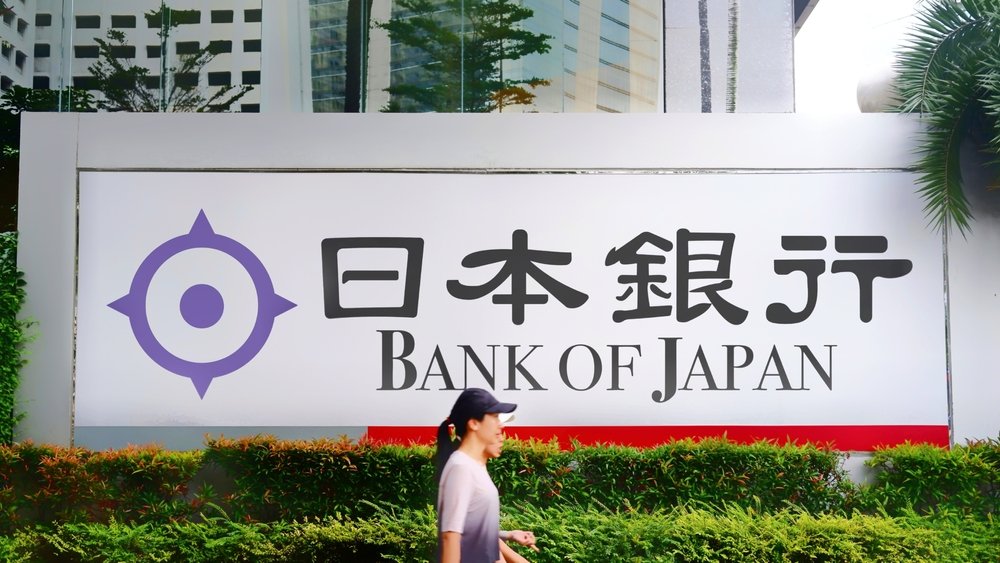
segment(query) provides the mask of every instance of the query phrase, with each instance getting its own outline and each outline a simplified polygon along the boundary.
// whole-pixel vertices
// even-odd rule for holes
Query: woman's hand
[[[530,562],[514,550],[503,540],[499,540],[499,544],[501,556],[499,563],[530,563]],[[537,551],[537,548],[531,545],[531,548]],[[509,541],[514,541],[513,539],[509,539]]]
[[[509,541],[513,541],[523,546],[530,547],[536,551],[537,551],[537,547],[535,547],[536,540],[534,534],[529,531],[515,530],[508,533],[508,537]]]

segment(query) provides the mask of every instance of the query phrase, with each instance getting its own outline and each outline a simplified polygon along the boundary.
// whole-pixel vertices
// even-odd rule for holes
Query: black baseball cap
[[[460,394],[452,408],[449,418],[456,427],[464,427],[469,419],[479,419],[486,414],[511,413],[517,408],[517,404],[501,402],[485,389],[477,388],[467,388]]]

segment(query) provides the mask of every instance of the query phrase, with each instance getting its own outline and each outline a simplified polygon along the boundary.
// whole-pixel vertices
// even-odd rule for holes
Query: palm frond
[[[918,149],[921,157],[916,166],[920,174],[918,181],[921,185],[918,191],[925,203],[924,211],[933,225],[939,229],[944,227],[949,219],[964,234],[970,227],[972,215],[963,187],[961,168],[961,148],[971,122],[977,109],[971,100],[967,100],[965,106],[956,106],[953,112],[932,114],[927,121],[927,130],[924,138]]]
[[[996,75],[1000,58],[1000,0],[936,0],[925,5],[917,16],[917,22],[897,56],[897,78],[894,85],[901,101],[898,108],[901,112],[917,112],[924,117],[926,127],[917,149],[918,192],[924,200],[927,217],[935,228],[942,229],[951,223],[964,234],[971,228],[972,213],[963,189],[964,183],[961,167],[962,146],[966,141],[983,142],[976,134],[984,131],[990,139],[990,151],[1000,156],[996,124],[1000,111],[1000,76]]]
[[[917,111],[922,113],[932,110],[935,103],[934,93],[940,82],[940,75],[952,66],[975,63],[978,53],[990,37],[989,29],[994,22],[990,11],[982,5],[995,3],[983,0],[938,0],[917,14],[917,24],[907,36],[907,45],[899,54],[897,65],[899,73],[896,84],[902,101],[902,111],[907,112]]]
[[[983,55],[986,60],[984,64],[989,70],[985,71],[979,80],[983,90],[982,96],[984,109],[989,127],[986,132],[989,136],[987,144],[987,150],[992,156],[990,164],[995,165],[1000,163],[1000,43]]]

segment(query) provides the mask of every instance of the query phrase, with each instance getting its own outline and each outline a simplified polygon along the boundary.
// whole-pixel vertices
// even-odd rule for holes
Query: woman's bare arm
[[[457,532],[449,531],[441,533],[441,563],[460,563],[461,553],[461,534]]]
[[[501,560],[506,563],[529,563],[526,559],[516,552],[502,540],[499,540]]]

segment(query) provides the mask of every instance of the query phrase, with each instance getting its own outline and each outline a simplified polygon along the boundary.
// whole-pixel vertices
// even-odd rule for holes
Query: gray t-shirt
[[[442,471],[437,502],[439,532],[457,532],[461,534],[461,563],[494,563],[500,559],[499,544],[499,501],[498,492],[489,475],[485,466],[461,451],[454,451]],[[440,560],[440,545],[438,556]]]

